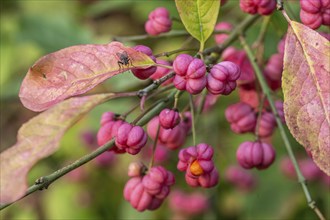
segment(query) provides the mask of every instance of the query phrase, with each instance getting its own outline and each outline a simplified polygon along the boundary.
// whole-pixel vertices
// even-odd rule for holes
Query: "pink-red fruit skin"
[[[216,23],[215,30],[222,31],[231,31],[233,27],[232,26],[230,23],[226,22],[221,22],[217,24]],[[216,34],[215,37],[215,41],[217,44],[221,44],[228,38],[228,34],[224,33],[222,34]]]
[[[147,139],[147,135],[145,132],[142,127],[132,125],[126,122],[124,122],[118,129],[115,141],[116,146],[121,150],[125,150],[128,153],[134,155],[140,152],[141,148],[146,145]]]
[[[180,116],[178,111],[176,110],[172,110],[167,108],[165,109],[164,109],[160,112],[159,117],[160,124],[163,128],[167,129],[171,129],[178,125],[180,122]]]
[[[222,59],[225,61],[229,61],[235,63],[240,68],[241,72],[241,74],[237,82],[240,87],[245,87],[243,88],[248,89],[255,88],[255,76],[253,68],[244,50],[238,50],[233,47],[228,47],[222,54]]]
[[[258,141],[255,142],[247,141],[241,144],[238,149],[236,153],[236,156],[239,163],[242,167],[246,169],[250,169],[255,167],[258,169],[265,169],[269,167],[273,162],[275,159],[275,151],[271,145],[269,144]]]
[[[131,70],[134,75],[138,78],[142,80],[148,79],[152,74],[154,74],[157,68],[156,66],[153,66],[145,69],[139,68],[135,68]],[[156,58],[153,56],[152,51],[149,47],[142,45],[138,45],[132,48],[135,49],[135,50],[143,53],[149,56],[154,61],[156,61]]]
[[[219,179],[219,175],[216,169],[212,160],[213,154],[213,149],[211,146],[204,143],[201,143],[196,146],[197,147],[193,146],[180,150],[179,155],[179,161],[177,165],[178,170],[186,172],[185,177],[187,184],[194,187],[198,187],[209,188],[217,185]]]
[[[268,137],[272,135],[276,126],[276,122],[275,117],[272,113],[268,112],[262,112],[261,117],[259,121],[258,134],[258,136],[264,138],[264,137]]]
[[[165,145],[168,148],[173,150],[178,148],[182,146],[185,142],[188,130],[189,129],[190,131],[190,127],[188,128],[187,124],[184,120],[180,122],[178,126],[176,126],[172,129],[165,129],[161,126],[160,125],[159,120],[159,116],[157,116],[150,120],[147,126],[147,132],[151,139],[155,140],[157,132],[158,126],[160,126],[159,135],[158,134],[158,139],[160,143]]]
[[[240,76],[240,69],[235,63],[228,61],[224,61],[222,62],[217,64],[212,67],[209,74],[207,76],[207,84],[206,86],[209,92],[215,95],[221,94],[224,95],[229,95],[236,87],[236,81]]]
[[[197,94],[199,93],[205,88],[206,84],[206,77],[205,75],[206,71],[206,67],[203,61],[199,59],[191,57],[190,55],[184,54],[180,54],[180,55],[176,57],[173,63],[173,68],[176,74],[174,78],[173,83],[176,88],[180,90],[185,90],[189,92],[191,94]]]
[[[160,8],[157,8],[149,14],[149,18],[147,22],[145,24],[145,29],[148,34],[151,35],[155,36],[161,34],[161,33],[165,33],[171,30],[172,22],[170,18],[169,12],[166,8],[162,7],[158,7]]]
[[[147,210],[154,210],[160,207],[160,206],[169,193],[170,191],[170,186],[175,183],[174,175],[161,166],[157,166],[151,168],[146,175],[131,178],[126,184],[124,190],[124,197],[132,206],[132,207],[141,212]]]
[[[225,112],[225,116],[227,120],[230,124],[231,128],[234,132],[239,134],[253,131],[255,127],[257,118],[255,113],[252,107],[245,103],[241,102],[228,106]]]
[[[268,15],[272,13],[275,10],[276,6],[276,1],[274,0],[240,0],[240,6],[241,10],[247,13],[251,14],[255,14],[257,13],[263,15]]]
[[[325,25],[329,26],[330,24],[330,1],[328,0],[300,0],[301,9],[300,14],[300,16],[302,23],[310,27],[310,28],[315,29],[319,28],[322,24]]]

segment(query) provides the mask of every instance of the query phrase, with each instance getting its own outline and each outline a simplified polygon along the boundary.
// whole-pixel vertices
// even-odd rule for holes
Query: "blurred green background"
[[[0,77],[1,97],[1,152],[15,143],[17,131],[21,125],[36,114],[24,108],[18,98],[19,87],[28,69],[37,59],[46,54],[72,45],[92,43],[109,43],[115,36],[145,35],[144,24],[150,11],[159,6],[167,7],[173,17],[179,18],[173,1],[118,1],[85,0],[75,1],[67,1],[1,0],[1,6]],[[216,148],[215,159],[221,177],[220,184],[214,189],[193,189],[185,184],[184,175],[176,170],[177,156],[178,150],[171,153],[171,158],[164,165],[175,174],[177,182],[174,188],[190,191],[201,191],[211,198],[212,205],[207,212],[193,218],[198,219],[296,219],[302,220],[317,219],[315,215],[308,207],[298,181],[286,178],[279,168],[281,158],[287,155],[278,131],[273,137],[273,143],[277,153],[277,160],[268,170],[251,172],[258,178],[258,187],[249,193],[242,193],[224,179],[224,172],[229,165],[236,163],[235,154],[238,145],[245,140],[253,140],[253,135],[237,135],[230,131],[229,126],[224,117],[224,111],[227,106],[238,101],[237,92],[228,97],[221,97],[212,111],[201,117],[197,127],[199,142],[206,141]],[[101,167],[92,162],[80,168],[80,175],[76,178],[69,175],[60,179],[51,185],[49,189],[35,193],[0,212],[0,218],[5,220],[16,219],[171,219],[173,215],[166,201],[157,211],[138,213],[123,199],[122,192],[127,179],[127,167],[130,162],[142,159],[148,165],[149,158],[141,158],[120,154],[113,163],[106,167]],[[99,118],[104,111],[124,112],[137,103],[138,99],[122,99],[111,101],[99,106],[73,127],[63,138],[60,150],[50,157],[40,162],[34,167],[29,176],[30,185],[40,176],[47,175],[91,151],[81,139],[82,132],[87,131],[96,132],[99,125]],[[188,47],[198,47],[198,42],[183,37],[144,40],[133,42],[125,42],[126,45],[144,44],[151,47],[155,54],[180,48],[184,44]],[[120,91],[135,90],[147,84],[134,78],[131,74],[126,73],[115,77],[94,89],[91,93],[110,91]],[[287,26],[280,14],[276,13],[272,16],[265,40],[265,58],[276,52],[277,43],[286,31]],[[320,181],[307,182],[313,197],[324,214],[330,219],[330,207],[329,188]],[[230,0],[222,9],[218,20],[237,24],[244,18],[244,14],[239,10],[238,1]],[[260,20],[246,34],[250,43],[257,38],[261,24]],[[306,157],[305,150],[290,137],[295,153]],[[291,15],[298,15],[299,4],[296,2],[291,5]],[[183,25],[175,21],[173,29],[184,29]],[[206,46],[215,45],[212,36]],[[129,119],[130,121],[139,113],[135,112]],[[184,146],[191,144],[191,136]],[[184,95],[182,102],[188,99]]]

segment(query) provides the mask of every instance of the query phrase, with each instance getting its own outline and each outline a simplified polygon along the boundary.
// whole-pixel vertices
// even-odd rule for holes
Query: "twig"
[[[89,154],[84,156],[72,163],[56,171],[49,175],[42,177],[37,180],[35,184],[28,188],[25,194],[21,199],[33,193],[38,190],[47,189],[49,186],[51,184],[58,179],[73,170],[79,167],[95,158],[99,155],[113,147],[115,140],[113,139],[108,142],[95,150]],[[168,96],[157,103],[151,111],[141,113],[138,117],[144,119],[139,121],[135,124],[141,126],[146,124],[151,118],[158,114],[160,110],[167,106],[169,102],[174,100],[174,96],[176,91],[174,91],[168,95]],[[0,205],[0,210],[4,209],[12,204],[17,201],[8,203]],[[132,93],[126,93],[131,94]]]
[[[190,108],[192,120],[192,131],[193,141],[193,145],[196,146],[196,137],[195,122],[195,116],[194,118],[195,113],[195,109],[193,101],[193,97],[190,93],[189,99],[190,97]]]
[[[160,124],[158,124],[157,129],[156,135],[155,138],[152,149],[152,155],[149,166],[149,170],[151,169],[154,163],[154,157],[157,145],[159,135],[160,129]]]
[[[268,100],[272,111],[274,113],[277,124],[282,138],[290,158],[294,166],[294,168],[298,177],[298,180],[302,187],[309,206],[318,216],[322,220],[326,220],[316,205],[314,200],[312,199],[306,183],[306,180],[302,174],[292,149],[291,145],[289,141],[278,113],[271,95],[271,92],[263,75],[256,61],[256,59],[250,47],[247,43],[244,37],[241,35],[239,38],[242,45],[247,54],[250,61],[252,65],[258,79],[262,89]]]
[[[258,98],[259,100],[259,104],[258,113],[256,125],[255,130],[255,135],[257,140],[259,140],[259,130],[260,124],[262,113],[263,105],[264,107],[265,96],[261,95],[264,97],[260,97]]]
[[[42,177],[37,180],[35,184],[28,188],[26,193],[21,199],[29,195],[38,190],[47,189],[51,183],[52,183],[61,177],[73,170],[90,161],[98,156],[112,147],[114,143],[114,139],[113,139],[108,142],[95,150],[89,154],[86,155],[72,163],[56,171],[49,175]],[[14,203],[15,202],[10,202],[12,203],[3,204],[0,206],[0,210],[4,209],[5,208]]]
[[[260,30],[259,35],[257,39],[252,46],[252,48],[255,48],[257,52],[257,56],[256,57],[258,61],[259,66],[261,66],[263,64],[264,46],[264,41],[266,33],[270,20],[271,17],[269,16],[265,16],[262,23]]]
[[[140,98],[146,95],[155,89],[159,87],[162,83],[171,78],[176,74],[174,72],[170,72],[170,73],[162,77],[161,78],[154,81],[153,82],[153,83],[146,87],[147,88],[142,89],[137,92],[137,96],[141,97]]]
[[[223,44],[221,44],[217,46],[209,48],[206,48],[203,52],[204,55],[208,55],[212,53],[213,52],[221,54],[220,53],[226,48],[236,40],[240,34],[241,33],[242,33],[256,21],[260,16],[261,15],[248,15],[230,34]]]
[[[168,37],[173,37],[186,36],[190,36],[190,32],[189,34],[186,30],[173,30],[167,33],[163,33],[159,35],[155,36],[150,35],[146,34],[142,35],[126,36],[116,36],[111,39],[114,41],[126,42],[129,41],[136,41],[150,39],[156,39]],[[218,31],[214,31],[213,34],[228,33],[228,31],[221,30]]]
[[[153,55],[156,57],[162,57],[164,56],[168,57],[174,54],[186,51],[196,51],[197,53],[198,49],[199,48],[181,48],[183,49],[172,50],[174,51],[164,52],[159,54]]]

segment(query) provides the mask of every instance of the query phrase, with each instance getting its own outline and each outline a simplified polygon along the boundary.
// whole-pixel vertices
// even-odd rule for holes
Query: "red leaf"
[[[22,197],[25,193],[28,187],[26,179],[27,173],[37,161],[50,155],[58,149],[60,140],[64,133],[69,128],[86,113],[99,104],[117,96],[113,94],[99,94],[101,95],[96,95],[81,97],[77,97],[66,100],[33,118],[23,125],[18,132],[17,143],[0,154],[0,186],[0,203],[7,203],[12,202]]]
[[[118,42],[114,42],[104,45],[80,45],[69,47],[47,55],[39,59],[29,70],[22,83],[19,95],[21,101],[26,108],[35,111],[42,111],[65,99],[76,95],[83,94],[105,80],[113,76],[136,67],[145,68],[155,64],[151,58],[145,54],[124,46]],[[121,54],[126,52],[131,62],[126,65],[119,65],[120,58],[117,53]]]
[[[330,45],[329,41],[313,30],[303,25],[290,20],[285,46],[284,61],[284,68],[282,82],[284,97],[284,109],[286,122],[292,134],[296,139],[300,143],[312,154],[314,162],[326,173],[330,176],[330,85],[330,64],[329,60],[330,52]]]

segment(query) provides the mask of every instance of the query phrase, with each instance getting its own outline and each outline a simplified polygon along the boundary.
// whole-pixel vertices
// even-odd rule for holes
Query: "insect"
[[[119,59],[119,61],[117,61],[119,68],[120,71],[122,67],[132,65],[130,66],[135,66],[132,63],[132,62],[126,51],[124,51],[121,53],[117,52],[116,54]]]

